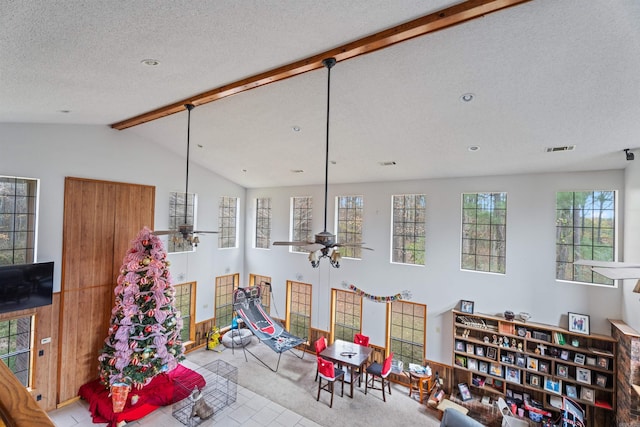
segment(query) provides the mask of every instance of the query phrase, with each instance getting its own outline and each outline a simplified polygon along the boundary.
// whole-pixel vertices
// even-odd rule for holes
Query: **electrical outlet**
[[[43,395],[39,394],[36,396],[36,400],[38,401],[41,401],[42,400],[42,396]]]
[[[38,352],[38,356],[44,356],[44,350],[39,350]]]

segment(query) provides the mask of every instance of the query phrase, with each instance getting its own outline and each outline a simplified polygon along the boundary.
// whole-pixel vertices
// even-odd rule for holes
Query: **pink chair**
[[[393,353],[391,353],[384,361],[382,365],[376,362],[370,365],[366,368],[365,393],[366,394],[369,387],[373,389],[382,389],[383,401],[386,402],[385,391],[385,385],[388,389],[390,395],[391,393],[390,382],[387,378],[391,372]],[[381,387],[376,387],[375,384],[377,380],[381,382]],[[369,383],[369,375],[372,374],[371,383]]]
[[[320,337],[319,339],[314,342],[314,345],[316,353],[316,357],[320,357],[320,353],[327,347],[327,342],[325,337]],[[315,381],[319,380],[318,379],[318,368],[316,372]]]
[[[341,369],[335,368],[333,363],[322,358],[318,357],[317,359],[318,363],[319,382],[318,389],[317,401],[319,401],[321,389],[331,393],[330,408],[332,407],[334,393],[334,389],[336,380],[340,380],[342,384],[341,395],[342,397],[344,394],[344,373]],[[322,383],[324,379],[327,383],[323,386]]]
[[[367,347],[369,344],[369,337],[365,335],[358,333],[357,332],[354,336],[354,343]]]

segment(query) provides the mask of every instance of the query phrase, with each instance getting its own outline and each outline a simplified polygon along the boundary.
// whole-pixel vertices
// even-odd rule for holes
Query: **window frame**
[[[238,248],[239,207],[239,197],[231,196],[221,196],[219,202],[219,215],[218,219],[219,225],[219,232],[218,237],[219,249],[231,249]]]
[[[290,241],[315,241],[315,235],[313,231],[313,196],[292,196],[290,204]],[[301,253],[308,254],[308,251],[304,247],[296,246],[289,246],[289,252],[296,253]],[[306,206],[301,206],[296,202],[306,200]],[[305,212],[304,219],[302,214],[295,215],[298,212]]]
[[[265,197],[261,198],[256,198],[255,223],[255,229],[254,248],[259,249],[270,249],[272,224],[272,199],[269,197]],[[268,206],[261,206],[263,202],[267,202]]]
[[[612,211],[612,218],[613,226],[605,229],[610,230],[612,242],[611,246],[600,246],[610,248],[612,254],[610,260],[599,259],[599,261],[614,261],[618,259],[619,245],[619,224],[620,220],[619,205],[619,197],[618,190],[578,190],[574,191],[557,191],[555,203],[555,233],[556,237],[555,242],[556,251],[555,258],[555,280],[558,282],[571,283],[615,289],[619,288],[619,280],[609,279],[591,270],[590,266],[586,265],[572,265],[576,258],[576,254],[575,233],[576,229],[590,229],[587,227],[575,227],[575,218],[572,218],[573,227],[563,227],[567,229],[571,228],[571,243],[561,245],[571,248],[570,255],[571,260],[561,262],[559,252],[559,232],[563,226],[558,224],[559,218],[559,211],[568,209],[559,209],[558,200],[560,194],[572,194],[572,211],[576,210],[575,201],[575,195],[578,193],[591,193],[592,197],[595,193],[611,193],[613,197],[612,208],[607,210]],[[571,279],[561,278],[558,277],[560,263],[571,265]],[[591,281],[580,280],[575,277],[581,274],[591,275]],[[594,246],[592,242],[592,245],[578,245],[581,247],[590,247],[593,255]],[[597,282],[593,280],[600,277],[604,280],[601,280],[608,283]],[[591,227],[592,232],[603,227]],[[594,206],[591,210],[595,213],[596,209]]]
[[[427,214],[426,210],[427,202],[426,194],[402,194],[400,195],[392,195],[391,218],[391,264],[426,266],[426,226]],[[412,204],[413,206],[412,210],[414,221],[410,223],[414,225],[414,234],[408,237],[413,239],[412,243],[415,247],[420,244],[415,242],[422,238],[423,242],[420,246],[421,251],[414,249],[410,251],[414,253],[414,260],[419,259],[415,254],[421,252],[423,260],[422,263],[416,262],[407,262],[405,254],[402,261],[395,259],[396,251],[401,251],[403,254],[407,252],[407,238],[405,233],[401,234],[396,234],[396,224],[400,224],[404,233],[409,222],[405,220],[409,214],[406,208],[408,196],[413,198]],[[401,196],[404,200],[402,208],[396,209],[396,201]],[[418,210],[416,200],[419,196],[422,200],[423,208]],[[422,235],[415,232],[418,227],[418,223],[422,225]],[[402,238],[402,247],[396,247],[395,242]],[[396,220],[396,213],[402,214],[403,220]],[[417,220],[421,212],[424,221]]]
[[[416,363],[422,365],[424,364],[426,353],[427,338],[426,334],[428,309],[426,304],[417,303],[408,301],[398,300],[387,304],[387,339],[386,346],[388,353],[394,352],[394,360],[402,360],[405,367],[410,363]],[[397,337],[393,334],[393,330],[395,319],[394,313],[398,313],[398,310],[393,309],[399,305],[402,306],[404,313],[406,307],[411,307],[414,313],[419,306],[423,311],[423,316],[421,320],[422,333],[421,335],[422,343],[415,341],[411,341],[406,339],[401,336]],[[403,351],[399,351],[393,342],[397,340],[401,344],[407,344],[411,346],[420,348],[420,355],[415,357],[407,358]],[[411,315],[415,318],[414,314]]]
[[[12,212],[0,212],[0,240],[7,240],[6,248],[0,249],[0,265],[25,264],[33,263],[37,258],[37,244],[39,212],[40,186],[40,179],[0,175],[0,209],[4,204],[4,200],[9,199],[12,208]],[[25,242],[24,247],[16,248],[16,235],[21,233],[26,233]],[[26,230],[18,230],[15,228],[23,228],[15,225],[19,223],[19,217],[26,214]],[[27,208],[27,212],[17,212],[20,198],[26,198],[25,203]],[[4,192],[5,187],[4,183],[13,185],[13,192],[9,194]],[[20,183],[26,185],[26,192],[23,194],[17,190]],[[4,227],[2,217],[8,215],[11,220]],[[3,262],[3,254],[8,254],[7,262]],[[22,257],[17,256],[17,252],[22,252]],[[0,247],[5,246],[0,241]]]
[[[184,199],[185,193],[187,197],[186,204],[187,213],[186,218],[187,224],[192,226],[195,231],[197,228],[197,193],[176,192],[169,193],[169,207],[168,222],[170,230],[178,230],[179,226],[184,224],[185,213],[184,209],[185,203],[179,203],[180,198]],[[176,233],[168,236],[167,241],[167,253],[172,254],[187,253],[196,251],[196,246],[181,237],[181,235]]]
[[[0,353],[0,363],[5,363],[14,374],[18,380],[28,389],[31,389],[33,385],[34,369],[35,332],[35,313],[30,313],[17,316],[13,316],[4,318],[0,318],[0,325],[6,323],[8,328],[10,328],[11,322],[25,320],[29,321],[28,342],[28,349],[22,349],[18,351],[9,352],[9,346],[7,349],[7,353],[5,354]],[[26,354],[28,358],[26,373],[26,380],[27,384],[26,385],[22,373],[26,371],[23,369],[16,371],[15,362],[12,368],[11,363],[7,362],[7,359],[18,356]],[[11,336],[17,336],[10,334],[5,337],[0,336],[0,340],[6,337],[9,345]]]
[[[259,286],[261,291],[261,303],[264,310],[267,314],[271,314],[270,310],[271,306],[271,277],[259,275],[251,273],[249,276],[249,286]],[[269,283],[269,285],[266,284]]]
[[[341,339],[345,341],[353,341],[354,335],[362,332],[362,307],[363,305],[362,298],[353,292],[341,289],[331,288],[331,295],[330,340],[332,343],[337,339]],[[350,327],[346,320],[346,316],[350,316],[354,319],[357,319],[357,327]],[[349,335],[337,332],[339,327],[351,331]],[[341,313],[339,309],[341,298],[345,308]],[[339,323],[340,314],[344,314],[345,321]],[[346,310],[349,306],[353,310]],[[352,301],[347,301],[349,299]]]
[[[292,335],[304,338],[311,336],[312,302],[312,284],[288,280],[286,287],[286,312],[285,327]],[[304,329],[292,324],[294,316],[304,319]],[[294,291],[296,296],[302,295],[305,300],[301,302],[296,300],[294,296]],[[300,306],[306,311],[299,311]]]
[[[197,282],[188,282],[174,285],[175,291],[176,309],[180,310],[183,321],[183,329],[188,328],[188,338],[186,341],[181,333],[182,340],[185,345],[195,341],[195,326],[196,298]],[[179,301],[184,295],[183,290],[188,288],[188,297],[189,295],[187,322],[185,322],[184,310],[182,310],[183,306]]]
[[[361,195],[348,195],[346,196],[336,196],[335,201],[335,229],[336,241],[342,244],[363,243],[364,205],[364,197]],[[362,248],[358,246],[341,246],[339,251],[342,258],[357,259],[362,259]],[[355,216],[350,219],[351,213]]]
[[[214,304],[214,323],[219,329],[230,325],[233,318],[234,309],[233,308],[233,293],[239,286],[239,273],[232,274],[216,277],[215,281]]]

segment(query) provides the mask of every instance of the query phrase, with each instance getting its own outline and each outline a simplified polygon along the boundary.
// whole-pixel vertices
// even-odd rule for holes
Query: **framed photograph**
[[[609,369],[609,359],[605,357],[599,356],[597,359],[597,366],[600,367],[598,368]]]
[[[567,384],[566,387],[566,391],[567,397],[574,398],[578,398],[576,386]]]
[[[474,344],[470,343],[467,343],[466,346],[466,352],[469,354],[474,354],[475,349]]]
[[[527,357],[527,368],[531,370],[538,370],[538,359],[531,357]]]
[[[596,384],[600,387],[606,388],[607,384],[607,378],[606,376],[601,374],[597,374],[596,377]]]
[[[469,358],[467,361],[467,368],[471,370],[476,370],[478,369],[477,360],[475,359]]]
[[[496,360],[497,358],[497,352],[496,348],[492,347],[487,347],[486,355],[488,359]]]
[[[567,378],[568,376],[568,366],[559,364],[556,366],[557,370],[556,374],[558,377]]]
[[[595,396],[594,390],[585,387],[581,387],[580,399],[591,402],[592,403],[594,402]]]
[[[544,390],[557,394],[561,394],[562,384],[561,380],[557,380],[552,377],[545,377],[544,388]]]
[[[582,365],[586,364],[585,363],[585,356],[584,354],[576,353],[574,357],[574,363]]]
[[[466,357],[458,355],[456,355],[455,358],[455,363],[458,367],[459,366],[466,368],[466,361],[467,361]]]
[[[502,365],[498,364],[491,363],[489,368],[489,372],[490,374],[496,376],[501,377],[503,376]]]
[[[465,350],[465,343],[462,341],[456,341],[455,344],[455,350],[457,351],[464,352]]]
[[[536,387],[540,387],[540,376],[533,374],[531,374],[529,378],[529,384],[532,386]]]
[[[516,368],[512,367],[506,367],[505,370],[505,380],[511,382],[515,383],[520,384],[520,370]]]
[[[526,359],[524,355],[517,355],[516,358],[515,362],[518,367],[525,368],[526,366]]]
[[[560,354],[560,358],[563,360],[568,361],[569,359],[569,351],[565,349],[563,349]]]
[[[576,381],[583,383],[590,384],[591,384],[591,372],[590,370],[585,368],[577,367],[576,370]]]
[[[507,389],[506,392],[506,397],[511,398],[513,398],[513,391],[511,389]]]
[[[550,367],[549,362],[541,360],[538,365],[538,370],[542,373],[549,373]]]
[[[523,395],[521,393],[514,391],[513,394],[513,398],[514,400],[522,402],[523,400]]]
[[[576,313],[568,312],[568,329],[570,332],[588,335],[590,334],[589,319],[589,315],[580,314]]]
[[[586,359],[586,365],[591,366],[596,366],[596,359],[595,357],[587,356]]]
[[[477,347],[476,345],[475,352],[476,356],[483,357],[484,357],[484,347],[478,345]]]
[[[458,387],[462,401],[467,401],[473,398],[472,397],[468,385],[465,383],[461,383],[457,385],[459,386]]]
[[[475,313],[474,312],[474,302],[472,301],[465,300],[461,300],[460,311],[464,313],[471,314]]]
[[[478,365],[479,371],[479,372],[484,373],[488,373],[488,363],[486,362],[480,361]]]

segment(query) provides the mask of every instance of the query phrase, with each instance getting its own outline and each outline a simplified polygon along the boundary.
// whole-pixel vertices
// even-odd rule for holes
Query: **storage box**
[[[503,417],[502,423],[502,427],[528,427],[529,423],[525,420],[520,418],[513,415],[511,411],[506,403],[503,398],[499,398],[496,403]]]

